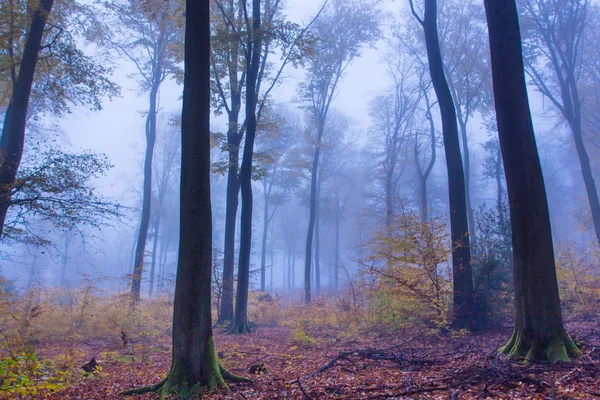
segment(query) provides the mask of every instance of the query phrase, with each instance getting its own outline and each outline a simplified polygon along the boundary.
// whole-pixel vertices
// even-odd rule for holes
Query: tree
[[[394,56],[387,58],[388,75],[392,80],[392,86],[388,93],[375,97],[370,106],[370,113],[375,125],[373,131],[377,134],[376,141],[380,148],[380,163],[384,178],[385,216],[385,226],[390,227],[395,214],[395,198],[397,190],[397,184],[401,174],[398,169],[402,170],[400,163],[410,131],[413,127],[413,116],[418,107],[421,95],[419,88],[413,79],[416,71],[411,61],[396,50]]]
[[[411,9],[414,16],[423,28],[428,58],[431,79],[438,101],[442,122],[442,129],[448,176],[452,249],[453,277],[453,326],[458,329],[474,329],[473,311],[474,295],[466,204],[464,173],[459,143],[457,121],[453,98],[445,76],[437,29],[437,0],[424,0],[425,6],[423,19],[417,14],[412,0],[410,0]]]
[[[180,153],[180,142],[177,131],[180,126],[178,118],[170,120],[165,130],[163,128],[163,135],[159,135],[157,142],[156,155],[153,159],[154,163],[153,168],[156,172],[155,177],[155,185],[156,189],[155,198],[156,202],[152,209],[151,215],[152,219],[153,242],[151,264],[149,288],[149,295],[152,297],[154,290],[156,264],[158,253],[158,244],[160,236],[164,241],[164,235],[161,230],[161,223],[165,216],[167,216],[165,200],[167,194],[171,193],[179,171],[177,167],[179,163]]]
[[[224,248],[223,283],[223,295],[218,322],[223,323],[233,318],[233,290],[235,235],[235,227],[238,205],[238,198],[242,185],[242,180],[251,179],[252,163],[250,156],[253,151],[254,139],[248,140],[247,135],[244,145],[244,149],[248,148],[244,178],[239,163],[239,151],[241,142],[248,129],[249,107],[254,110],[256,125],[260,122],[262,112],[269,98],[271,92],[279,81],[286,66],[299,61],[305,49],[305,38],[307,30],[321,12],[304,28],[286,21],[281,12],[282,4],[281,0],[269,0],[257,5],[261,25],[260,32],[252,29],[257,18],[250,19],[245,1],[230,0],[225,4],[218,0],[216,3],[221,15],[217,20],[214,36],[214,48],[212,61],[213,81],[217,111],[226,110],[228,118],[227,143],[223,146],[227,154],[226,170],[227,174],[227,185]],[[240,247],[240,255],[244,255],[244,260],[241,265],[243,287],[239,287],[239,270],[238,274],[238,294],[242,301],[239,305],[239,310],[246,315],[247,304],[247,279],[251,239],[251,228],[247,215],[240,234],[240,243],[246,242],[243,252]],[[282,52],[282,60],[276,71],[268,57],[277,46]],[[248,92],[250,76],[248,66],[252,64],[257,71],[256,79],[251,90],[254,95],[250,96]],[[239,117],[243,102],[246,113],[244,122],[240,124]],[[246,189],[246,207],[252,194]],[[255,60],[251,59],[254,55],[253,48],[257,51]],[[241,95],[246,88],[246,97]],[[249,101],[255,105],[248,105]],[[245,182],[247,188],[250,183]]]
[[[315,124],[314,147],[311,170],[310,211],[305,251],[304,288],[304,301],[309,304],[311,300],[311,272],[312,250],[316,215],[317,197],[317,182],[321,144],[330,107],[337,91],[337,86],[345,70],[355,58],[359,56],[361,49],[364,45],[373,43],[379,36],[380,32],[379,27],[380,15],[375,3],[369,0],[358,0],[348,1],[334,0],[325,14],[316,22],[313,32],[316,42],[313,50],[307,62],[308,66],[307,79],[302,86],[300,92],[302,98],[306,101],[310,116]]]
[[[498,131],[506,178],[512,227],[512,239],[514,258],[514,269],[516,316],[515,329],[511,338],[501,351],[515,357],[547,361],[568,360],[570,356],[577,356],[579,352],[566,333],[562,320],[548,207],[543,177],[536,144],[528,100],[523,63],[519,22],[515,1],[500,1],[485,0],[486,15],[488,23],[494,94]]]
[[[19,171],[10,192],[10,201],[4,231],[4,243],[24,243],[42,245],[53,244],[49,239],[35,233],[32,220],[38,222],[43,220],[66,232],[76,231],[82,226],[89,226],[99,229],[109,220],[119,220],[123,212],[122,207],[117,203],[97,194],[90,185],[90,180],[103,176],[112,166],[106,157],[87,151],[76,153],[68,153],[52,147],[39,151],[36,157],[28,156]]]
[[[181,192],[180,233],[179,254],[174,303],[172,345],[172,366],[167,377],[155,385],[124,392],[128,395],[160,390],[163,398],[172,393],[196,393],[205,388],[212,392],[216,387],[228,388],[224,380],[241,380],[225,370],[219,362],[213,338],[211,316],[212,233],[210,189],[210,44],[209,1],[187,0],[186,5],[185,62],[182,122]]]
[[[263,189],[263,224],[261,245],[260,290],[266,290],[266,263],[268,228],[276,212],[286,201],[287,193],[294,184],[294,175],[287,156],[293,145],[294,135],[298,130],[294,122],[287,116],[279,112],[275,112],[265,133],[267,141],[263,141],[264,145],[259,147],[260,151],[256,153],[257,158],[260,163],[259,171],[254,172],[260,177]],[[275,207],[270,209],[271,203]]]
[[[591,0],[532,0],[522,4],[523,14],[525,60],[527,72],[536,88],[551,101],[569,125],[579,160],[581,171],[587,194],[597,241],[600,243],[600,203],[587,149],[584,141],[582,121],[582,101],[580,85],[586,48],[584,40],[588,22],[588,14],[591,7]]]
[[[131,293],[134,301],[140,301],[141,281],[144,268],[145,250],[150,222],[152,195],[152,163],[156,138],[158,103],[158,94],[162,83],[169,77],[178,77],[181,73],[178,63],[181,57],[182,26],[178,19],[182,5],[178,0],[161,1],[147,0],[142,2],[131,0],[116,0],[107,6],[116,13],[115,32],[109,41],[118,53],[133,63],[136,69],[141,90],[149,91],[149,108],[146,118],[145,126],[146,148],[144,159],[144,179],[142,195],[142,207],[138,231],[133,270]]]
[[[6,110],[0,144],[1,163],[0,168],[0,236],[2,236],[7,212],[11,202],[11,192],[19,167],[23,153],[28,105],[34,78],[35,70],[42,42],[45,26],[53,6],[54,0],[41,0],[33,10],[32,17],[18,74],[14,65],[11,66],[11,74],[14,84],[9,104]]]
[[[7,211],[11,203],[10,194],[18,172],[25,145],[25,136],[28,120],[48,112],[60,115],[70,112],[69,105],[89,105],[94,109],[101,109],[101,100],[106,94],[110,97],[118,94],[120,88],[105,77],[112,71],[107,67],[98,65],[76,47],[75,26],[88,26],[88,21],[80,22],[80,18],[87,9],[76,2],[61,3],[55,8],[53,0],[28,1],[11,0],[0,4],[0,60],[0,75],[3,89],[0,98],[0,109],[6,107],[0,143],[1,162],[0,167],[0,236],[2,236]]]
[[[489,57],[484,48],[480,45],[482,38],[486,37],[484,10],[479,1],[470,0],[447,0],[442,2],[442,9],[439,14],[440,20],[441,41],[444,66],[456,111],[461,141],[464,172],[467,214],[469,227],[471,248],[476,249],[476,233],[472,201],[470,149],[468,141],[468,130],[472,116],[478,111],[486,112],[491,105],[489,91]]]

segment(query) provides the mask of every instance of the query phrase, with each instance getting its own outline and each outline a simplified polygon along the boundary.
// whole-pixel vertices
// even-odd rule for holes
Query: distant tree
[[[429,219],[429,210],[427,188],[427,182],[430,176],[436,161],[437,151],[437,135],[432,110],[436,103],[431,101],[430,96],[431,82],[425,79],[425,70],[426,66],[422,64],[419,73],[419,85],[422,97],[424,101],[424,110],[425,117],[428,122],[428,128],[424,133],[418,129],[414,129],[415,134],[413,151],[419,184],[419,202],[421,222],[426,223]],[[428,157],[423,147],[428,145],[429,149]]]
[[[512,241],[514,256],[514,269],[516,316],[515,330],[511,338],[501,351],[515,357],[525,357],[531,360],[554,361],[561,360],[566,361],[580,353],[567,334],[563,325],[557,280],[549,213],[543,176],[538,154],[528,100],[523,63],[519,22],[515,0],[501,2],[490,0],[485,0],[485,4],[489,33],[495,103],[499,137],[506,177],[512,228]]]
[[[399,49],[393,48],[393,54],[386,58],[388,77],[392,79],[392,84],[386,93],[378,96],[370,103],[370,114],[374,125],[372,129],[378,149],[379,163],[382,171],[385,202],[385,226],[390,227],[395,214],[395,198],[397,191],[397,184],[403,169],[401,164],[402,160],[406,161],[406,145],[414,125],[413,117],[418,107],[421,95],[418,82],[415,78],[417,72],[415,68],[414,61],[409,58]]]
[[[321,144],[330,107],[338,88],[338,84],[345,70],[355,58],[359,56],[363,45],[373,43],[379,36],[380,13],[374,1],[368,0],[358,0],[348,1],[334,0],[326,11],[315,24],[313,34],[316,40],[313,50],[307,60],[307,79],[301,86],[300,95],[306,101],[310,116],[313,120],[315,125],[314,148],[311,171],[310,212],[306,243],[305,260],[304,301],[309,304],[311,300],[311,265],[317,202],[317,188],[319,161],[321,149]]]
[[[432,84],[436,93],[442,119],[442,128],[447,167],[450,210],[450,217],[452,248],[454,308],[452,325],[458,329],[474,329],[473,311],[474,297],[468,223],[466,204],[464,173],[459,142],[456,112],[451,91],[446,80],[438,36],[437,21],[437,0],[424,0],[424,18],[419,17],[412,0],[410,0],[411,9],[414,16],[423,28]]]
[[[152,386],[131,390],[122,394],[130,395],[160,390],[163,397],[173,393],[199,394],[203,389],[214,390],[218,387],[228,389],[225,380],[241,380],[225,370],[219,362],[213,338],[211,317],[212,225],[210,189],[210,48],[209,1],[187,0],[186,5],[185,65],[182,124],[181,199],[179,257],[174,300],[172,362],[171,370],[166,378]]]
[[[254,31],[252,27],[256,19],[249,18],[246,0],[216,1],[216,11],[213,17],[213,53],[212,57],[213,101],[218,113],[226,111],[228,119],[228,128],[223,149],[227,156],[227,161],[220,168],[227,172],[226,207],[224,241],[223,294],[218,323],[224,323],[232,320],[234,315],[233,303],[235,234],[238,199],[243,182],[252,178],[252,161],[248,154],[252,154],[254,139],[244,141],[244,147],[249,149],[246,157],[247,171],[242,179],[239,156],[240,146],[248,127],[248,102],[255,103],[249,107],[254,109],[256,124],[260,123],[262,111],[268,102],[271,93],[282,77],[282,73],[287,66],[299,62],[308,42],[306,32],[317,16],[304,28],[294,23],[287,21],[281,11],[283,4],[282,0],[264,1],[258,5],[261,25],[260,31]],[[242,269],[242,286],[235,295],[240,295],[242,300],[247,297],[246,276],[249,272],[249,251],[243,250],[244,261],[240,264]],[[240,236],[240,243],[249,249],[250,245],[251,228],[247,214]],[[258,72],[251,92],[255,95],[249,97],[248,91],[249,67],[253,63]],[[279,64],[272,63],[270,58],[276,47],[283,53]],[[243,106],[245,110],[245,120],[240,122],[240,112]],[[246,311],[245,300],[238,304],[245,315]],[[246,209],[251,194],[246,189]],[[254,54],[251,49],[256,49],[256,57],[253,61]]]
[[[585,56],[587,45],[585,40],[589,11],[592,5],[590,0],[534,0],[521,2],[519,8],[522,12],[525,59],[526,70],[536,88],[551,101],[569,125],[579,160],[581,171],[587,194],[597,241],[600,243],[600,202],[585,142],[582,121],[582,104],[581,87]],[[590,47],[596,47],[597,43],[590,43]]]
[[[471,171],[470,150],[468,135],[471,119],[477,111],[488,112],[491,105],[489,55],[480,44],[487,34],[485,23],[484,9],[480,2],[475,0],[442,0],[439,16],[441,49],[448,82],[454,102],[460,134],[464,169],[467,214],[469,226],[471,248],[476,249],[476,233],[472,201]]]
[[[167,215],[167,195],[171,194],[178,179],[181,151],[180,137],[177,133],[180,128],[179,117],[168,121],[168,122],[157,139],[155,154],[153,158],[153,164],[155,187],[155,202],[152,208],[151,218],[153,237],[152,253],[149,286],[149,294],[152,298],[155,286],[155,274],[158,255],[158,242],[165,239],[165,235],[161,229],[161,224]]]
[[[263,188],[263,222],[261,246],[260,285],[260,290],[266,290],[266,264],[268,231],[270,224],[276,212],[286,201],[289,192],[295,184],[295,173],[289,162],[288,154],[293,145],[293,141],[298,131],[297,127],[289,116],[275,112],[271,117],[263,141],[264,145],[259,146],[256,154],[259,165],[255,169]],[[272,210],[270,205],[274,206]]]
[[[146,0],[142,1],[130,0],[114,0],[106,5],[116,16],[108,41],[117,53],[132,63],[135,67],[141,90],[149,92],[149,107],[146,117],[145,126],[146,148],[144,159],[144,179],[142,195],[142,207],[136,245],[131,291],[134,302],[140,300],[141,283],[146,252],[146,245],[150,221],[152,197],[152,163],[156,139],[158,104],[158,96],[161,84],[170,77],[178,78],[182,74],[179,65],[182,55],[183,29],[181,19],[183,4],[178,0]]]

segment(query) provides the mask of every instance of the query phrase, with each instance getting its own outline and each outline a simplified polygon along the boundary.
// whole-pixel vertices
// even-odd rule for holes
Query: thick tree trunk
[[[448,176],[451,234],[453,246],[452,254],[453,270],[454,311],[452,324],[455,329],[474,329],[474,296],[468,226],[465,192],[464,173],[459,142],[457,122],[453,99],[444,73],[437,29],[437,0],[425,0],[425,11],[423,25],[430,71],[432,83],[437,96],[441,115]]]
[[[260,0],[252,0],[252,43],[247,44],[250,57],[247,61],[246,110],[246,136],[240,173],[241,203],[240,247],[238,265],[238,283],[237,287],[234,320],[232,332],[240,334],[248,333],[247,309],[249,285],[249,276],[252,236],[252,209],[253,205],[252,190],[252,163],[257,121],[256,115],[257,101],[257,83],[262,43],[260,30],[261,26],[261,13]]]
[[[498,130],[506,176],[512,227],[512,238],[514,261],[516,316],[515,329],[510,341],[500,350],[513,356],[545,361],[566,360],[579,354],[577,347],[571,342],[563,326],[556,273],[549,213],[542,171],[537,150],[530,112],[523,66],[520,31],[515,0],[500,1],[484,0],[488,24]]]
[[[157,98],[160,81],[159,73],[155,71],[154,84],[150,92],[150,105],[148,114],[146,120],[146,148],[144,164],[144,171],[143,194],[141,217],[138,232],[132,280],[132,297],[135,302],[140,301],[141,283],[144,268],[145,250],[150,219],[152,190],[152,162],[156,137],[156,128]]]
[[[33,11],[31,23],[25,44],[18,74],[13,86],[10,101],[5,114],[0,145],[0,239],[3,235],[7,212],[11,204],[11,192],[16,177],[23,153],[28,105],[37,62],[46,23],[53,6],[54,0],[40,0],[38,4]]]
[[[211,391],[218,387],[228,388],[224,380],[233,377],[223,369],[218,360],[213,339],[211,316],[212,231],[210,192],[210,43],[209,0],[198,1],[187,0],[186,7],[185,65],[182,125],[182,151],[180,219],[180,244],[174,303],[172,345],[172,364],[170,374],[157,385],[125,392],[131,394],[162,390],[163,397],[172,393],[198,393],[203,387]]]

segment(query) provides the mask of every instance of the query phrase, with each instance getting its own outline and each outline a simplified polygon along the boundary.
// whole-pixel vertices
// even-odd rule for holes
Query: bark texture
[[[431,79],[437,97],[441,115],[444,145],[447,166],[450,212],[451,238],[453,245],[452,255],[453,269],[453,319],[452,324],[455,329],[474,329],[474,295],[467,214],[464,172],[460,148],[456,111],[450,89],[444,72],[437,27],[437,0],[425,0],[424,18],[418,21],[422,24],[424,32]]]
[[[579,354],[579,350],[570,340],[563,325],[556,273],[549,213],[542,171],[537,150],[527,93],[523,64],[520,30],[515,0],[500,1],[484,0],[488,24],[493,76],[493,84],[500,144],[504,163],[511,217],[515,288],[516,316],[515,330],[511,338],[501,351],[515,357],[546,361],[566,360]]]

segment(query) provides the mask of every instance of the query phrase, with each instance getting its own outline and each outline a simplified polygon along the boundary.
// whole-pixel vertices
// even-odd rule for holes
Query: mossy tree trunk
[[[511,356],[544,361],[568,360],[572,356],[578,355],[579,351],[569,338],[563,325],[555,266],[550,220],[542,171],[537,150],[527,94],[522,55],[520,30],[515,0],[500,1],[484,0],[488,24],[498,130],[506,177],[511,218],[514,265],[516,316],[515,330],[510,340],[501,350]]]
[[[122,394],[137,394],[152,391],[161,391],[162,398],[174,392],[188,396],[206,389],[211,391],[218,387],[227,388],[225,379],[242,380],[224,370],[218,360],[213,339],[211,315],[212,227],[210,192],[210,131],[209,127],[210,111],[210,43],[209,0],[186,0],[185,64],[182,127],[181,186],[180,197],[180,233],[179,254],[174,303],[172,349],[172,366],[169,375],[156,385],[129,391]]]

